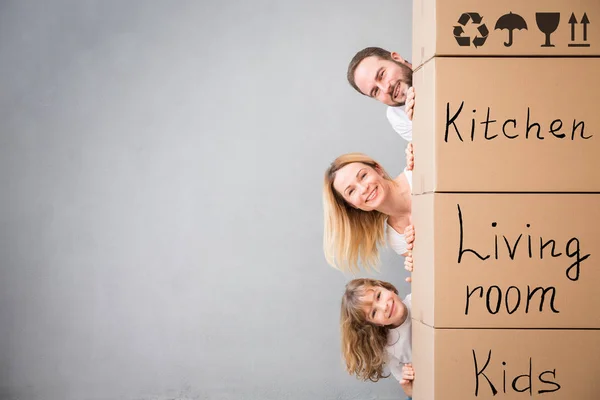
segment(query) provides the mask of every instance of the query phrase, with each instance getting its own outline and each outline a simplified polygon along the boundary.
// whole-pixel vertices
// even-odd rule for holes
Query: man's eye
[[[381,292],[379,292],[377,296],[377,300],[379,300],[381,295]]]
[[[376,312],[376,311],[375,309],[372,313],[372,318],[375,318]]]
[[[373,93],[373,97],[377,97],[377,96],[379,92],[379,91],[377,88]]]
[[[384,75],[384,71],[383,69],[380,73],[380,76],[378,77],[382,78]]]

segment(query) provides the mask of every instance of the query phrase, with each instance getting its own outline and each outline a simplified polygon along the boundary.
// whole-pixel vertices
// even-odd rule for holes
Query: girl
[[[359,261],[367,269],[376,267],[379,260],[378,247],[387,242],[397,254],[406,256],[411,248],[414,231],[411,225],[411,205],[412,171],[407,168],[404,172],[394,179],[373,159],[361,153],[349,153],[335,159],[325,173],[323,191],[324,219],[324,248],[325,256],[329,264],[344,271],[357,272]],[[414,163],[412,155],[412,145],[407,146],[407,166],[411,167]]]
[[[404,389],[407,395],[412,396],[412,381],[414,377],[414,372],[411,365],[412,357],[411,324],[411,294],[407,295],[404,300],[400,300],[397,289],[390,283],[372,279],[362,278],[352,280],[346,285],[346,289],[342,298],[340,322],[342,351],[347,371],[358,378],[364,380],[370,380],[374,382],[387,377],[384,373],[384,365],[388,368]],[[412,269],[412,258],[408,256],[404,266]]]

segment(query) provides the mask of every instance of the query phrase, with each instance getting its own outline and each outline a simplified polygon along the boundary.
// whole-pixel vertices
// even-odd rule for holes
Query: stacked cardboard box
[[[417,102],[413,129],[415,160],[413,179],[413,217],[416,228],[415,269],[413,276],[413,353],[416,375],[414,400],[547,398],[552,399],[600,399],[600,194],[600,0],[529,0],[484,1],[478,0],[415,0],[413,6],[413,67]]]

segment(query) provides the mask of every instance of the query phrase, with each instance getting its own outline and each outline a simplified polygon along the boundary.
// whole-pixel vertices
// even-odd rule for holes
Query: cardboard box
[[[562,0],[507,0],[503,1],[479,0],[413,0],[413,66],[417,67],[435,56],[480,56],[499,55],[518,56],[529,55],[552,56],[588,55],[600,55],[600,2],[593,0],[566,1]]]
[[[500,399],[560,399],[595,400],[600,399],[600,363],[597,358],[600,347],[600,330],[518,330],[470,329],[466,330],[444,329],[434,329],[413,320],[413,363],[415,371],[413,400]]]
[[[413,132],[415,167],[413,178],[413,193],[442,192],[600,192],[600,75],[600,58],[518,58],[514,59],[504,58],[437,58],[430,61],[414,74],[416,102]]]
[[[412,290],[413,318],[436,328],[600,328],[600,194],[435,194],[413,196],[413,218],[416,233]]]

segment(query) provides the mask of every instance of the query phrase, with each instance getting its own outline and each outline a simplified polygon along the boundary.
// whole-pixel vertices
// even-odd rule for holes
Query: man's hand
[[[405,150],[406,160],[406,168],[407,170],[412,171],[414,167],[414,155],[413,144],[409,142]]]
[[[414,87],[410,87],[407,91],[405,105],[405,111],[409,120],[413,120],[414,109],[415,103],[415,94]]]
[[[402,388],[407,396],[412,397],[412,393],[414,376],[414,370],[411,363],[404,365],[402,369],[403,375],[400,384]]]

